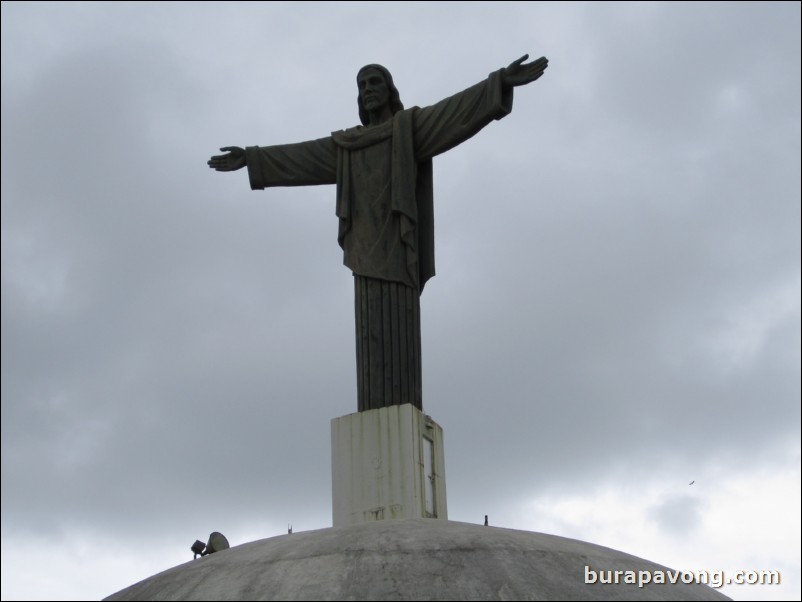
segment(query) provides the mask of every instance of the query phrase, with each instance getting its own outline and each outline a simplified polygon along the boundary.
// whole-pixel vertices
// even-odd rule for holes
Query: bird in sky
[[[689,484],[689,485],[693,485],[695,482],[695,480],[692,480]]]

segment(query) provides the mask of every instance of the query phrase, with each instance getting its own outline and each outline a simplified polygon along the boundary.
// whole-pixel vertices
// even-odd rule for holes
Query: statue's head
[[[368,110],[374,110],[376,104],[381,106],[388,104],[393,115],[404,108],[398,91],[393,82],[392,76],[386,68],[377,64],[370,64],[361,68],[357,75],[357,82],[359,87],[358,102],[360,122],[364,125],[369,125]]]

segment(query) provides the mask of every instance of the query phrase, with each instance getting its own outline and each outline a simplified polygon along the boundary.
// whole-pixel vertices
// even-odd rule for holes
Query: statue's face
[[[359,89],[359,93],[364,108],[368,111],[373,111],[380,110],[389,104],[390,98],[390,92],[386,82],[381,72],[374,69],[368,69],[359,74],[357,81]]]

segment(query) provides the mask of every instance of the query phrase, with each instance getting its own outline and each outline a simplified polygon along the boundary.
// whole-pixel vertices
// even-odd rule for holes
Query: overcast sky
[[[434,161],[437,273],[422,295],[423,409],[445,428],[449,519],[551,533],[591,541],[683,570],[781,570],[782,586],[733,586],[722,591],[735,599],[800,599],[800,4],[794,3],[128,3],[2,3],[2,599],[97,599],[190,558],[192,542],[220,530],[233,543],[331,526],[330,419],[356,411],[353,278],[341,262],[332,186],[250,191],[246,172],[214,173],[205,162],[221,146],[298,142],[358,124],[355,77],[360,66],[377,61],[390,69],[406,106],[425,106],[476,83],[525,53],[551,60],[544,78],[515,92],[513,113]]]

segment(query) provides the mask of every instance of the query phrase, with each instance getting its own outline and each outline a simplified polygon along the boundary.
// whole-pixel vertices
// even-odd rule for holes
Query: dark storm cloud
[[[56,497],[62,510],[88,521],[123,508],[163,507],[162,500],[140,500],[136,492],[160,489],[164,497],[179,500],[186,483],[152,469],[157,464],[193,484],[219,480],[225,489],[242,479],[241,457],[279,457],[283,446],[268,444],[263,433],[292,423],[303,417],[284,414],[297,392],[292,384],[275,382],[275,356],[291,363],[282,376],[304,382],[307,364],[325,359],[320,377],[337,381],[337,373],[327,376],[325,353],[306,352],[338,328],[318,322],[314,306],[300,319],[286,315],[301,308],[285,292],[303,293],[309,282],[320,282],[296,250],[303,244],[295,229],[277,226],[292,219],[274,209],[259,222],[249,216],[232,217],[228,208],[184,182],[210,177],[202,154],[170,140],[186,135],[192,143],[191,122],[182,111],[197,111],[197,82],[179,82],[175,62],[167,49],[143,47],[135,54],[108,47],[60,59],[7,112],[21,116],[9,121],[8,138],[15,151],[14,175],[4,181],[4,198],[20,200],[8,204],[3,218],[18,226],[3,233],[13,269],[4,270],[4,401],[4,445],[11,449],[3,475],[12,483],[26,482],[33,500],[12,496],[18,487],[3,488],[11,509],[18,502],[48,509]],[[234,415],[268,404],[272,410],[260,420],[246,419],[246,429]],[[279,248],[299,261],[275,261],[269,275],[261,269],[264,256],[275,256]],[[321,337],[304,336],[318,325]],[[99,506],[85,504],[89,493]],[[179,85],[185,95],[170,95]],[[270,404],[268,396],[287,401]],[[233,438],[226,424],[241,434]],[[266,236],[275,247],[260,244]]]

